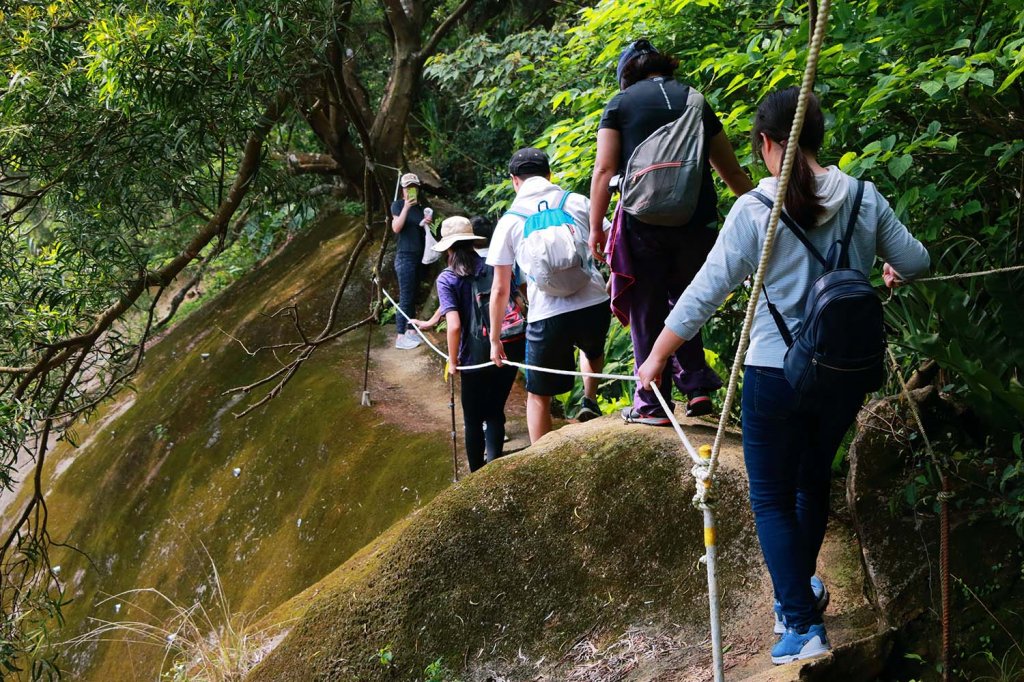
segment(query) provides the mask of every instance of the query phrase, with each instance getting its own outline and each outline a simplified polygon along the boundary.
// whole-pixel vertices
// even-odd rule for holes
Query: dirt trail
[[[393,328],[389,325],[381,329],[374,329],[370,357],[369,388],[371,403],[386,421],[417,432],[444,432],[446,439],[450,431],[451,419],[449,386],[444,379],[443,362],[426,344],[412,350],[401,350],[394,347]],[[526,393],[521,380],[517,380],[506,405],[507,418],[505,454],[516,453],[529,445],[525,416]],[[463,421],[459,390],[460,382],[456,377],[456,426],[460,468],[460,475],[468,473],[463,446]]]

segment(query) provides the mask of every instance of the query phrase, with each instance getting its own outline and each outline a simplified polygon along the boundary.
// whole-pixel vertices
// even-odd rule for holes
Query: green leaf
[[[1002,83],[995,93],[998,94],[1002,92],[1012,85],[1023,72],[1024,74],[1024,65],[1021,65],[1010,73]]]
[[[970,71],[958,71],[947,74],[945,81],[950,90],[955,90],[963,86],[969,79],[971,75]]]
[[[971,74],[971,78],[976,81],[990,87],[994,86],[994,81],[995,75],[993,70],[989,68],[984,68],[978,70]]]
[[[962,216],[969,216],[981,212],[982,208],[980,201],[976,200],[972,200],[965,204],[962,210]]]
[[[838,164],[839,168],[845,172],[850,166],[858,157],[858,153],[850,151],[844,154],[839,160]]]
[[[905,154],[901,156],[893,157],[888,163],[888,169],[894,178],[898,179],[903,176],[912,165],[913,161],[911,154]]]
[[[922,83],[920,87],[924,92],[930,96],[933,96],[941,90],[944,84],[940,81],[934,80],[930,80]]]

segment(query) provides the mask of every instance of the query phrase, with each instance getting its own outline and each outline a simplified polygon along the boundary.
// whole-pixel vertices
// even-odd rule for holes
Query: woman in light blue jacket
[[[826,588],[813,573],[827,524],[831,461],[865,399],[864,392],[842,392],[834,399],[803,407],[782,371],[786,344],[761,295],[752,327],[743,383],[742,424],[745,463],[758,536],[775,591],[775,632],[782,636],[771,652],[773,663],[785,663],[825,653],[830,649],[822,618],[829,597]],[[736,201],[707,260],[670,314],[650,356],[637,373],[645,388],[657,383],[667,360],[686,341],[693,337],[732,291],[757,270],[771,209],[750,192]],[[811,96],[785,201],[785,211],[819,252],[825,255],[841,237],[853,210],[857,182],[834,166],[822,167],[816,159],[824,137],[824,119],[817,99]],[[883,278],[889,288],[927,272],[930,259],[924,246],[911,235],[873,184],[867,181],[849,248],[850,267],[869,275],[877,257],[884,259]],[[765,276],[766,289],[789,329],[796,333],[801,325],[810,285],[824,269],[790,229],[780,224]],[[753,127],[753,144],[771,174],[754,191],[773,199],[798,99],[797,87],[772,93],[760,104]]]

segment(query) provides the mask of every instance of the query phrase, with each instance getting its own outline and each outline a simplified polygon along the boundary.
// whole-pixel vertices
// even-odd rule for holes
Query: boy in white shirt
[[[536,148],[524,148],[514,154],[508,166],[516,194],[511,210],[497,222],[486,263],[495,269],[490,301],[491,329],[500,329],[509,295],[513,267],[517,262],[526,277],[529,303],[527,334],[526,363],[534,366],[565,370],[575,370],[575,348],[580,349],[580,364],[583,371],[597,373],[603,369],[605,343],[610,321],[610,311],[604,278],[588,258],[581,264],[590,279],[576,292],[566,296],[555,296],[542,290],[530,276],[529,267],[522,257],[526,217],[538,212],[541,201],[552,207],[560,205],[571,217],[585,244],[589,230],[589,198],[567,191],[550,182],[550,166],[546,153]],[[527,371],[527,419],[531,442],[535,442],[552,428],[550,408],[552,396],[571,391],[574,377],[536,371]],[[599,416],[600,410],[596,402],[598,379],[585,378],[583,403],[575,416],[582,422]],[[497,334],[491,336],[491,359],[500,366],[505,354]]]

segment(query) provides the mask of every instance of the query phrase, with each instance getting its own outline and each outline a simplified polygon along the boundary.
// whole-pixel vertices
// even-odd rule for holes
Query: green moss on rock
[[[585,425],[567,427],[521,454],[495,462],[437,497],[432,503],[351,560],[301,599],[306,614],[285,640],[250,676],[253,681],[416,679],[429,662],[441,656],[450,661],[509,656],[524,650],[535,656],[560,654],[597,625],[612,630],[643,619],[671,616],[674,622],[706,622],[706,578],[697,561],[703,553],[702,516],[693,508],[689,464],[678,456],[678,441],[664,431],[626,429],[605,419]],[[718,518],[722,536],[732,540],[721,550],[730,570],[720,578],[727,604],[733,589],[753,579],[757,569],[745,496],[732,471],[722,476]],[[393,670],[383,668],[373,654],[388,645],[394,655]]]
[[[143,613],[127,604],[117,613],[112,603],[96,606],[105,596],[136,588],[158,588],[182,607],[213,596],[212,573],[204,546],[217,567],[233,612],[265,613],[318,580],[451,482],[447,430],[412,432],[383,422],[378,411],[359,407],[360,388],[350,377],[361,376],[364,335],[321,348],[279,397],[240,421],[231,415],[244,404],[222,392],[272,372],[277,365],[272,357],[251,358],[218,327],[254,346],[291,340],[290,324],[261,315],[294,303],[309,329],[322,323],[359,225],[327,219],[307,233],[299,236],[278,256],[182,322],[148,352],[143,371],[136,380],[134,402],[120,416],[106,421],[99,418],[79,429],[84,445],[74,452],[62,444],[48,463],[50,531],[57,540],[69,542],[88,556],[56,547],[51,553],[68,581],[65,639],[91,628],[89,618],[120,620],[143,618]],[[159,648],[112,643],[72,649],[63,657],[65,670],[75,679],[155,679],[163,653]],[[361,284],[346,294],[343,322],[364,313],[368,292]],[[139,595],[139,605],[162,619],[170,610],[154,598]]]

